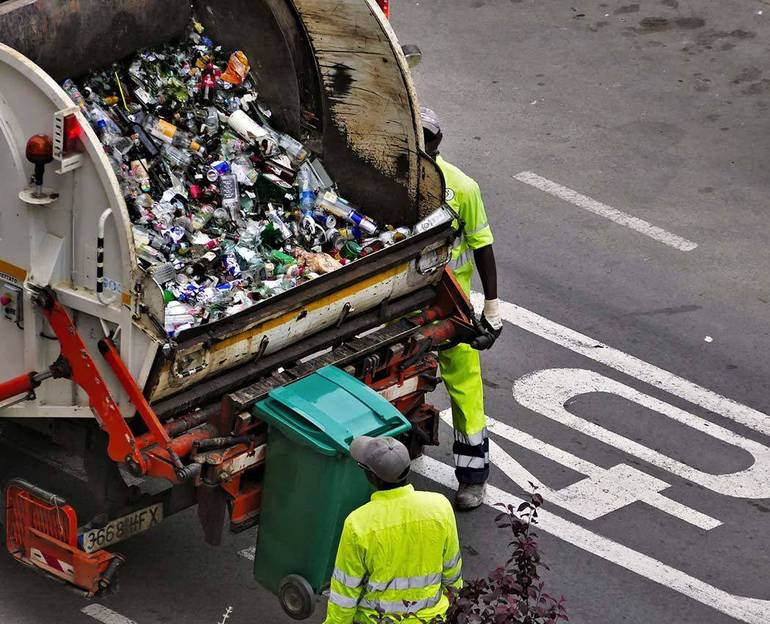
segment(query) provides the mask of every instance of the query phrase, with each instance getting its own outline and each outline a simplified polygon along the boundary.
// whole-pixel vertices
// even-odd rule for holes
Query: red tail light
[[[388,19],[390,16],[390,0],[377,0],[377,2],[383,12]]]
[[[63,152],[65,155],[82,151],[82,144],[81,139],[83,131],[75,115],[69,115],[64,118],[63,141]]]

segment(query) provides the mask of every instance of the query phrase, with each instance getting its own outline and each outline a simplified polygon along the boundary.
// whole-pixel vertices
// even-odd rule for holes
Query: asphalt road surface
[[[770,536],[770,399],[767,395],[770,302],[767,198],[770,169],[770,4],[755,0],[565,1],[552,0],[395,0],[393,24],[402,41],[420,43],[426,59],[414,73],[422,99],[444,117],[444,155],[480,182],[494,229],[506,328],[498,345],[484,356],[487,409],[494,422],[490,503],[518,501],[534,481],[547,501],[541,520],[541,544],[551,569],[546,578],[549,591],[566,597],[570,620],[578,624],[656,623],[714,624],[770,622]],[[0,556],[0,621],[24,624],[109,622],[269,623],[286,621],[273,598],[252,581],[248,553],[254,534],[230,536],[218,550],[203,545],[195,516],[187,512],[120,546],[127,558],[120,593],[90,605],[65,589]],[[467,577],[480,576],[502,562],[507,537],[493,526],[494,510],[487,508],[458,516]],[[451,493],[449,429],[444,429],[444,445],[417,466],[416,485]]]

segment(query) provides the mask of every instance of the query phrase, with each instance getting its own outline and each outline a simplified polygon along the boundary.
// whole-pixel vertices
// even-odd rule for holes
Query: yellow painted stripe
[[[332,305],[340,300],[348,297],[408,270],[409,264],[405,263],[390,270],[375,275],[365,280],[358,282],[311,303],[303,308],[289,312],[279,317],[270,320],[250,330],[235,335],[218,343],[211,348],[212,352],[222,351],[233,345],[252,338],[295,319],[304,312],[309,312]]]
[[[23,283],[27,275],[27,271],[22,268],[16,266],[7,262],[0,260],[0,274],[5,274],[10,276],[18,281],[18,282]]]
[[[323,307],[327,307],[340,300],[348,297],[408,270],[410,263],[404,263],[389,270],[377,274],[365,280],[357,282],[347,287],[330,294],[329,296],[321,298],[298,310],[292,311],[263,323],[254,328],[237,334],[218,343],[211,348],[212,354],[225,350],[234,345],[251,339],[285,323],[293,321],[304,311],[309,312]],[[160,388],[168,384],[172,374],[171,370],[173,362],[168,362],[162,367],[160,375]],[[189,385],[199,378],[198,374],[189,378],[189,382],[183,385],[182,387]],[[177,387],[175,391],[179,391],[181,387]]]

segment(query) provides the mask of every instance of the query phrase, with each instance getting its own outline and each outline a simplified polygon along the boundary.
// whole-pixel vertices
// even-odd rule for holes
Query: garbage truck
[[[438,413],[425,399],[439,382],[436,349],[475,338],[481,330],[448,265],[461,223],[444,203],[444,182],[438,166],[423,151],[419,108],[406,57],[378,1],[370,0],[97,0],[7,0],[0,3],[0,335],[0,444],[14,451],[0,453],[6,546],[17,561],[70,583],[91,596],[113,589],[123,559],[112,547],[183,510],[196,506],[205,542],[219,544],[226,526],[234,532],[260,526],[255,569],[258,579],[276,593],[291,617],[305,618],[326,581],[344,516],[366,496],[366,484],[351,471],[346,449],[354,434],[400,435],[416,457],[425,444],[437,444]],[[344,195],[378,221],[416,228],[414,236],[218,321],[167,335],[163,291],[137,260],[129,214],[119,184],[95,132],[60,85],[144,49],[182,36],[194,15],[215,41],[248,54],[261,97],[271,108],[276,128],[300,139],[322,161]],[[298,519],[325,549],[311,561],[302,553],[302,530],[288,536]],[[304,502],[313,490],[327,492],[326,503],[308,511]],[[271,544],[292,543],[293,558],[282,557]]]

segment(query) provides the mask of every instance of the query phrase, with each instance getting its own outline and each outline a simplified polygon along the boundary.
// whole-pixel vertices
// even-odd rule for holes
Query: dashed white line
[[[602,217],[629,228],[660,242],[681,251],[692,251],[698,247],[697,243],[688,240],[641,219],[628,214],[584,195],[574,190],[547,179],[532,172],[525,171],[513,176],[515,179]]]
[[[97,603],[92,603],[81,609],[81,612],[96,620],[105,624],[137,624],[136,622],[104,606]]]

